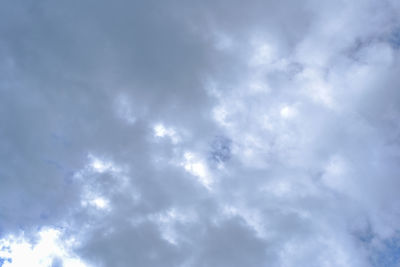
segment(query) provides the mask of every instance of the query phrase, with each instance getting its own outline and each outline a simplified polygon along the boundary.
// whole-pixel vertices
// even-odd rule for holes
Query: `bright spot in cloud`
[[[220,124],[220,125],[225,126],[229,126],[229,124],[227,121],[228,112],[226,108],[222,105],[220,105],[213,109],[213,116],[214,120]]]
[[[105,199],[101,197],[98,197],[94,199],[91,202],[91,204],[100,209],[104,209],[109,207],[109,202]]]
[[[159,138],[168,137],[171,139],[174,144],[178,143],[180,140],[180,139],[176,132],[173,128],[168,128],[166,127],[162,124],[158,124],[153,127],[154,132],[154,135]]]
[[[93,154],[89,154],[89,156],[88,156],[90,161],[89,165],[95,172],[102,173],[109,171],[118,171],[118,169],[112,162],[103,160],[98,157],[94,156]]]
[[[85,199],[81,202],[82,206],[86,207],[89,206],[93,207],[99,210],[110,210],[110,206],[109,202],[106,198],[99,196],[94,196],[96,195],[92,192],[88,192],[86,195]]]
[[[287,105],[284,105],[280,110],[280,114],[282,118],[287,119],[293,118],[296,114],[296,110],[294,108]]]
[[[71,253],[68,247],[68,242],[63,242],[60,237],[61,233],[60,231],[52,228],[42,230],[38,233],[39,239],[35,244],[30,243],[27,239],[25,239],[23,233],[19,236],[10,235],[0,240],[0,258],[11,259],[5,261],[1,267],[43,267],[52,266],[53,260],[56,259],[60,259],[65,267],[89,267],[84,263]]]
[[[199,180],[206,188],[211,189],[212,180],[204,162],[199,159],[196,155],[190,152],[186,152],[184,155],[184,160],[182,163],[186,171],[199,178]]]

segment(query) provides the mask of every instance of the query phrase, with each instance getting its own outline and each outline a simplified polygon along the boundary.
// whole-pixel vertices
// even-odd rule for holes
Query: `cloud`
[[[20,252],[42,266],[173,266],[190,267],[213,266],[396,266],[398,262],[399,201],[398,192],[400,115],[398,30],[400,7],[396,1],[321,2],[312,0],[296,3],[292,1],[205,1],[194,3],[179,1],[61,1],[4,1],[0,14],[0,266],[19,266],[24,259]]]

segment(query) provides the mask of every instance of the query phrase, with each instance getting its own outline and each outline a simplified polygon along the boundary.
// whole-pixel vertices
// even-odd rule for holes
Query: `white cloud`
[[[282,118],[287,119],[294,118],[292,117],[296,116],[296,112],[297,113],[295,108],[292,107],[287,105],[283,105],[281,109],[280,110],[280,114]]]
[[[213,181],[208,170],[205,163],[198,156],[191,152],[185,152],[183,156],[183,161],[181,164],[187,172],[188,172],[197,177],[198,177],[200,183],[204,185],[206,188],[211,189]]]
[[[170,127],[166,128],[163,124],[156,124],[154,127],[154,134],[155,136],[160,138],[165,137],[169,137],[174,144],[178,143],[180,140],[181,139],[177,133],[174,129]]]
[[[0,239],[1,258],[9,259],[4,262],[2,266],[7,267],[22,267],[27,266],[38,267],[51,266],[55,260],[61,260],[62,266],[79,267],[87,267],[91,266],[86,264],[72,253],[68,243],[70,242],[64,242],[61,237],[62,231],[53,228],[41,229],[37,234],[38,239],[33,242],[30,240],[25,238],[23,233],[17,236],[10,235]]]

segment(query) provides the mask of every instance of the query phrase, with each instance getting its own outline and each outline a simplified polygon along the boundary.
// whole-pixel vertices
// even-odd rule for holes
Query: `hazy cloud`
[[[34,266],[173,266],[190,267],[213,266],[398,266],[400,216],[399,179],[400,133],[399,50],[400,6],[397,1],[279,1],[204,1],[200,2],[168,1],[53,1],[6,0],[0,9],[0,266],[25,266],[27,260]]]

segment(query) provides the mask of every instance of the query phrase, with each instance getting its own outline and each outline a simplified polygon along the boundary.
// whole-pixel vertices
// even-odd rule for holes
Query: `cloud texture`
[[[30,254],[31,266],[75,267],[108,266],[250,267],[271,266],[350,266],[355,267],[400,266],[400,75],[400,3],[394,0],[336,1],[207,1],[92,1],[4,0],[0,9],[0,266],[27,266],[23,258]]]

